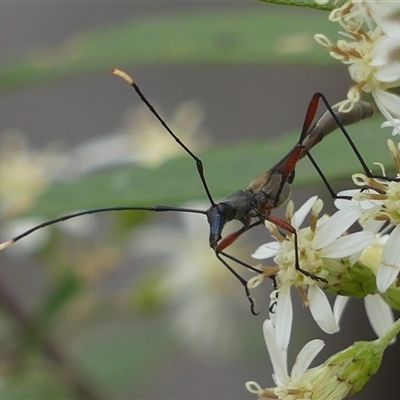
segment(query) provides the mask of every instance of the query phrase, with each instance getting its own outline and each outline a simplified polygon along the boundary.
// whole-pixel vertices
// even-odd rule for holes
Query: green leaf
[[[313,35],[317,33],[333,34],[338,29],[328,21],[326,13],[306,12],[287,13],[285,8],[267,7],[256,10],[242,10],[207,13],[189,13],[172,16],[147,18],[112,27],[82,32],[74,36],[58,47],[48,48],[37,48],[30,54],[16,56],[8,62],[0,65],[0,89],[4,91],[52,82],[58,80],[93,73],[105,73],[113,67],[126,68],[148,65],[191,65],[196,64],[241,65],[273,63],[292,64],[325,64],[336,63],[325,50],[314,41]]]
[[[125,206],[177,205],[195,199],[207,199],[198,175],[195,164],[190,157],[184,155],[169,161],[157,168],[152,169],[133,165],[106,170],[84,176],[74,181],[52,185],[41,197],[28,214],[39,215],[49,218],[74,211],[103,207]],[[212,194],[217,200],[237,190],[246,188],[251,181],[268,170],[297,143],[299,132],[275,140],[247,142],[236,144],[223,148],[214,148],[199,155],[203,161],[206,178]],[[360,165],[345,138],[339,131],[325,139],[312,152],[329,181],[347,177],[349,186],[353,185],[349,177],[356,172],[363,172]],[[392,166],[383,132],[378,131],[379,121],[375,119],[359,123],[348,128],[366,162],[372,167],[372,162],[379,161],[388,166]],[[305,185],[321,183],[321,179],[308,160],[304,160],[299,163],[293,188]]]
[[[335,8],[339,8],[344,4],[346,0],[330,0],[323,4],[319,4],[314,0],[259,0],[259,1],[273,4],[293,6],[311,8],[327,11],[331,11]]]

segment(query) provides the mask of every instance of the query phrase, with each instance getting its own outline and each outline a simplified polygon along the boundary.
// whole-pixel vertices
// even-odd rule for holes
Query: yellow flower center
[[[289,239],[282,242],[280,250],[274,261],[280,266],[280,270],[278,273],[278,277],[281,285],[299,285],[303,286],[304,284],[311,285],[315,284],[315,280],[304,275],[303,273],[296,269],[296,252],[294,238],[293,234]],[[323,261],[314,245],[313,240],[315,236],[315,232],[308,227],[297,231],[298,245],[298,259],[300,268],[313,274],[320,276],[320,270],[323,265]]]

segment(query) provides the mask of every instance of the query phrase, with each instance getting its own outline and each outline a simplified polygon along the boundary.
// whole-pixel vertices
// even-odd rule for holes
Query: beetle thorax
[[[250,211],[255,208],[256,200],[254,194],[248,190],[240,190],[233,193],[224,199],[221,203],[227,204],[231,211],[229,220],[237,219],[235,220],[241,220],[250,216]]]

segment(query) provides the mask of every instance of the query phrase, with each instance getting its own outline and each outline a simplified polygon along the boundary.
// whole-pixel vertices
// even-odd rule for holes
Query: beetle
[[[294,179],[297,162],[304,157],[308,156],[333,197],[337,197],[317,164],[310,154],[310,150],[326,136],[338,128],[342,131],[349,142],[365,171],[369,173],[368,169],[344,127],[355,123],[372,116],[373,108],[369,103],[358,101],[350,112],[338,112],[339,104],[331,107],[323,94],[318,92],[313,95],[308,107],[299,139],[293,148],[269,170],[251,182],[247,188],[239,190],[229,195],[219,203],[213,199],[205,177],[203,163],[179,138],[171,129],[144,95],[132,78],[122,70],[112,69],[112,73],[120,77],[132,86],[140,98],[176,142],[195,162],[198,173],[210,205],[209,209],[203,210],[180,207],[165,206],[127,207],[112,207],[93,209],[70,214],[41,223],[13,238],[0,244],[0,251],[6,248],[39,229],[64,221],[84,215],[114,211],[123,211],[182,212],[202,214],[206,216],[210,228],[209,239],[209,244],[216,256],[240,282],[243,286],[247,297],[250,302],[251,313],[255,314],[255,304],[247,286],[247,282],[223,257],[228,259],[258,273],[263,272],[257,268],[247,264],[226,253],[225,250],[245,232],[261,224],[266,221],[270,221],[287,232],[294,234],[296,253],[296,269],[314,280],[326,282],[326,280],[300,268],[298,261],[297,246],[297,237],[295,228],[286,221],[272,215],[272,211],[281,206],[289,199],[291,190],[290,186]],[[243,223],[241,228],[223,237],[222,232],[226,224],[234,219]],[[327,111],[313,123],[320,100],[326,105]]]

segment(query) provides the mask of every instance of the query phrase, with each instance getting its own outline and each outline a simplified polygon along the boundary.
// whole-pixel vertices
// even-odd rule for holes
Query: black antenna
[[[130,84],[134,89],[140,98],[155,116],[161,124],[168,132],[181,147],[194,159],[199,175],[208,198],[212,206],[215,206],[216,204],[212,197],[211,193],[206,182],[204,174],[203,164],[201,160],[178,138],[155,109],[152,105],[143,94],[139,88],[130,76],[124,72],[120,70],[113,68],[112,73],[120,77]]]
[[[15,243],[21,239],[42,228],[64,221],[75,218],[81,216],[94,214],[99,213],[103,213],[113,211],[148,211],[163,212],[172,211],[193,213],[202,214],[206,214],[206,211],[194,209],[177,207],[162,206],[144,207],[133,207],[115,206],[117,207],[112,207],[95,209],[87,210],[66,215],[55,219],[49,220],[33,227],[32,228],[13,238],[0,244],[0,251],[10,246]]]

